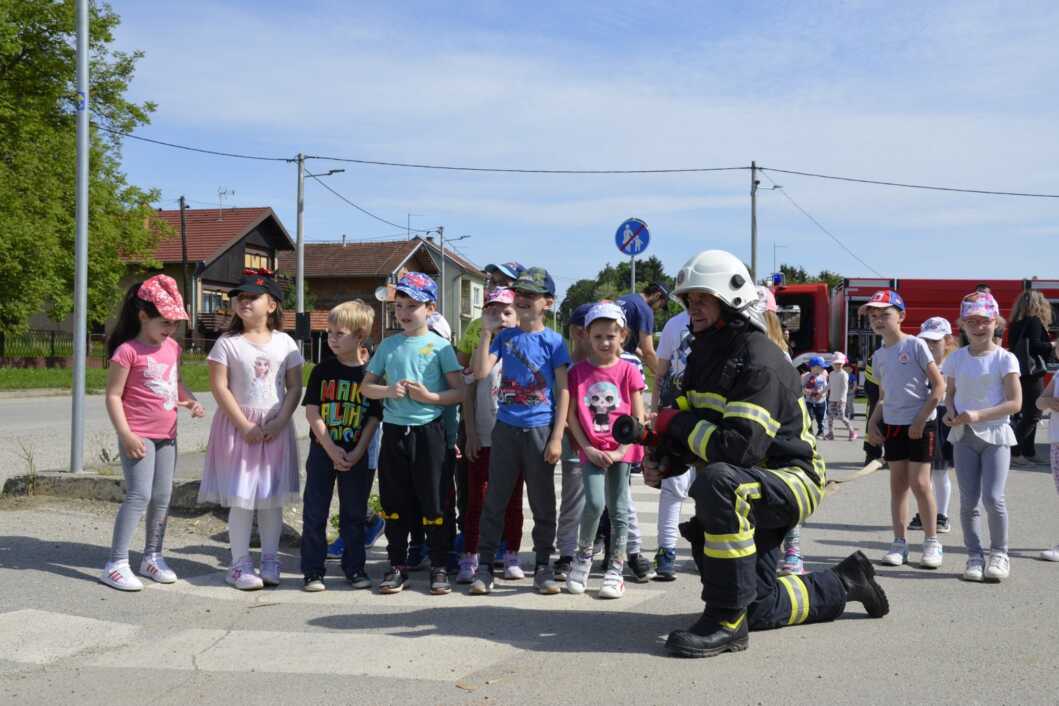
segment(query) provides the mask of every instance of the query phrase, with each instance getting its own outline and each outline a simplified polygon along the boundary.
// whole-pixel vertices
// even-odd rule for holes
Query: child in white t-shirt
[[[827,389],[827,422],[828,431],[825,439],[834,440],[834,428],[836,421],[840,422],[845,426],[849,440],[853,442],[858,436],[846,415],[847,395],[849,387],[849,379],[844,370],[847,360],[845,355],[840,352],[834,352],[831,363],[834,372],[829,375]]]
[[[1050,383],[1036,401],[1037,408],[1043,411],[1050,411],[1050,458],[1052,475],[1056,485],[1057,491],[1059,491],[1059,382],[1059,375],[1053,377]],[[1059,543],[1051,549],[1040,552],[1040,558],[1047,561],[1059,562]]]

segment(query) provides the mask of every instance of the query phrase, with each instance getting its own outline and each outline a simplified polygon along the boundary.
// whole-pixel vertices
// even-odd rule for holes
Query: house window
[[[202,305],[201,309],[202,313],[207,314],[217,313],[219,311],[226,308],[228,296],[224,293],[219,291],[209,290],[203,290],[202,295]]]
[[[272,262],[272,258],[266,253],[254,251],[247,249],[244,255],[244,267],[254,269],[265,268],[263,269],[273,270]]]
[[[472,284],[471,288],[473,305],[475,307],[482,307],[482,300],[483,288],[477,285]]]

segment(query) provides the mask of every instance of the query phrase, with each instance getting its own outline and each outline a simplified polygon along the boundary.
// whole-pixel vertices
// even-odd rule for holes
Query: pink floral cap
[[[152,277],[143,282],[137,292],[137,296],[141,299],[151,303],[155,306],[162,318],[173,321],[189,319],[184,307],[184,303],[177,284],[174,278],[161,274]]]
[[[506,305],[510,305],[514,303],[515,295],[513,290],[509,288],[501,288],[503,287],[490,290],[486,292],[484,306],[488,306],[495,303]]]
[[[983,292],[976,292],[965,297],[962,302],[960,315],[962,319],[966,319],[972,316],[979,316],[991,319],[995,319],[999,317],[999,307],[995,299],[991,294]]]

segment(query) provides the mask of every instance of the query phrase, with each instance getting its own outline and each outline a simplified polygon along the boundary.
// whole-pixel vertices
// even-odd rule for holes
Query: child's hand
[[[942,420],[945,425],[951,427],[955,425],[955,421],[956,417],[953,410],[947,409],[944,415]]]
[[[958,425],[973,424],[979,422],[981,418],[980,412],[974,410],[970,410],[956,416],[953,425]]]
[[[390,397],[397,399],[401,399],[405,397],[407,393],[407,381],[401,380],[390,386]]]
[[[190,413],[193,418],[200,418],[205,416],[206,411],[202,404],[196,400],[186,400],[178,404],[189,410]]]
[[[130,432],[128,435],[123,435],[120,440],[125,453],[128,458],[138,460],[144,458],[145,454],[145,448],[143,440],[138,436]]]
[[[254,424],[242,432],[245,441],[249,444],[257,444],[265,441],[265,435],[261,425]]]
[[[340,447],[332,443],[326,450],[327,455],[331,460],[336,471],[341,472],[347,471],[353,466],[348,460],[348,454]]]
[[[910,439],[917,440],[922,439],[923,437],[926,422],[921,422],[915,423],[915,422],[909,426],[908,435]]]
[[[418,402],[425,404],[432,404],[436,402],[436,394],[427,389],[426,386],[419,382],[405,381],[406,386],[409,397]]]
[[[593,447],[589,447],[585,449],[585,454],[589,463],[600,469],[607,469],[612,463],[609,453],[600,450]]]
[[[280,416],[275,416],[267,419],[261,427],[264,435],[264,440],[269,441],[277,437],[283,431],[287,424],[287,420]]]
[[[883,435],[877,424],[871,424],[869,423],[867,431],[868,431],[868,443],[874,446],[882,446],[885,440]]]
[[[350,450],[345,453],[345,459],[349,465],[349,470],[360,462],[364,455],[364,451],[358,453],[355,447],[354,449]]]
[[[481,448],[480,440],[476,431],[472,431],[467,434],[467,439],[464,450],[465,456],[469,461],[474,462],[477,458]]]
[[[554,464],[558,462],[561,457],[561,438],[549,440],[544,455],[545,461],[550,464]]]

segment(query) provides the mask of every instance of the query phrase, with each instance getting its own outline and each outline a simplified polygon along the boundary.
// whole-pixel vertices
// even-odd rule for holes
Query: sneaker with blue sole
[[[384,533],[386,525],[384,518],[380,514],[375,514],[370,522],[366,523],[364,535],[364,542],[365,548],[371,548]]]

